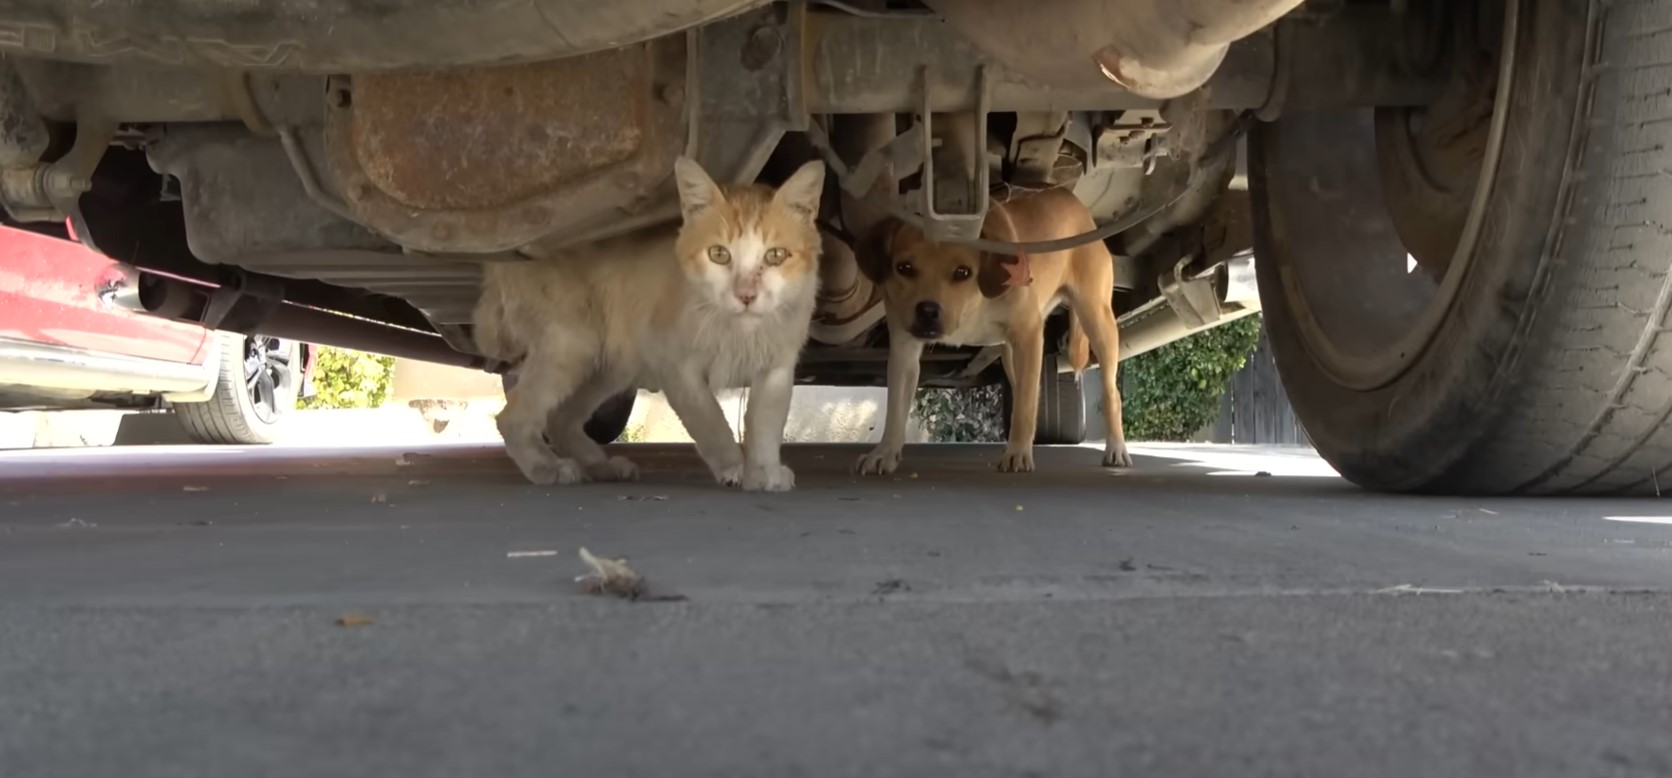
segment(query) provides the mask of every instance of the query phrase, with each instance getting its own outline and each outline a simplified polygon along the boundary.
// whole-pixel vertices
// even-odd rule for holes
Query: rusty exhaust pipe
[[[488,369],[487,359],[458,351],[438,335],[387,325],[285,302],[278,285],[266,283],[243,287],[202,285],[163,275],[125,268],[126,273],[137,273],[138,295],[127,297],[127,306],[152,316],[199,325],[214,330],[275,337],[474,369]]]

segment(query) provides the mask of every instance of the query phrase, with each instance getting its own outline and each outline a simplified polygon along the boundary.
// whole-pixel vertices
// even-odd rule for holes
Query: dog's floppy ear
[[[891,273],[893,262],[892,252],[896,234],[900,225],[896,220],[886,219],[874,226],[866,235],[861,237],[855,249],[855,258],[861,272],[875,284],[882,284]]]
[[[987,298],[996,298],[1013,288],[1014,280],[1013,268],[1018,261],[1017,257],[998,254],[991,252],[981,252],[976,282],[982,295]]]

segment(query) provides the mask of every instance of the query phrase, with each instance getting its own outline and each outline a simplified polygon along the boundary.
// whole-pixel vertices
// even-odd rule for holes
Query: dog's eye
[[[952,276],[954,281],[963,281],[969,279],[972,274],[972,272],[969,267],[961,266],[954,269]]]
[[[912,277],[915,273],[915,267],[909,262],[901,262],[896,265],[896,272],[903,277]]]
[[[764,259],[766,264],[770,266],[775,266],[780,265],[788,259],[790,255],[790,250],[779,247],[775,247],[767,250]]]
[[[708,258],[716,264],[723,265],[728,265],[731,261],[731,255],[728,249],[722,246],[715,245],[708,248],[707,253]]]

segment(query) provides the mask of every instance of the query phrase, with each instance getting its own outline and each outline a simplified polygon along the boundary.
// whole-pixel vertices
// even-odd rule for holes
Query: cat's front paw
[[[795,476],[792,469],[778,463],[777,465],[757,465],[748,467],[741,486],[746,491],[787,492],[793,490],[795,483]]]
[[[894,472],[902,460],[902,448],[880,444],[870,452],[861,456],[855,466],[855,473],[862,475],[872,474],[885,475]]]
[[[745,467],[741,464],[714,468],[714,476],[719,484],[726,487],[738,487],[743,483]]]
[[[625,457],[613,456],[602,462],[586,467],[587,476],[593,481],[606,482],[620,482],[637,481],[639,477],[639,470],[637,466]]]
[[[583,482],[587,480],[586,474],[578,463],[573,459],[552,457],[553,458],[531,458],[531,462],[518,461],[519,467],[530,482],[539,485],[569,485]]]

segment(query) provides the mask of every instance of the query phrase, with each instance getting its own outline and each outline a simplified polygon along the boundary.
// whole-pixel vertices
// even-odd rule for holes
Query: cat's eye
[[[968,279],[972,276],[972,272],[970,268],[965,266],[959,266],[953,272],[952,277],[954,281],[963,281]]]
[[[895,268],[896,272],[901,276],[909,278],[915,276],[915,267],[909,262],[899,262]]]
[[[766,264],[770,266],[775,266],[780,265],[788,259],[790,255],[789,250],[781,247],[775,247],[767,250],[764,259]]]
[[[707,253],[708,258],[715,264],[726,265],[731,262],[731,255],[729,250],[725,247],[716,245],[708,248]]]

